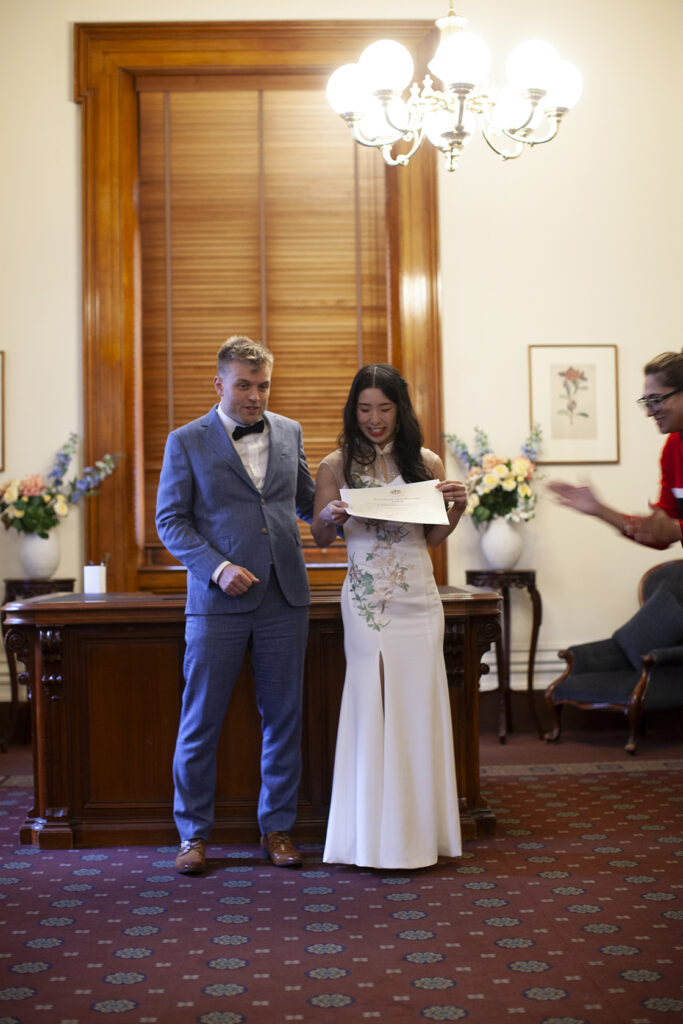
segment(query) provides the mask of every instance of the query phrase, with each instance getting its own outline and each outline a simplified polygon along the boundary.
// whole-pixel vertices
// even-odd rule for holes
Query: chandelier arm
[[[346,121],[353,139],[360,144],[367,147],[379,148],[380,145],[376,139],[371,139],[364,135],[362,133],[359,129],[358,118],[354,117],[348,117],[344,116],[344,120]]]
[[[524,123],[516,128],[512,129],[500,129],[511,138],[518,136],[523,136],[523,133],[527,130],[533,119],[536,113],[540,100],[545,96],[545,92],[540,90],[528,90],[524,97],[529,100],[530,106],[529,115]],[[519,141],[525,141],[522,137]]]
[[[388,125],[395,131],[399,132],[403,137],[407,139],[414,133],[418,133],[423,117],[423,111],[420,107],[416,106],[411,110],[409,105],[405,104],[405,108],[409,113],[408,123],[403,126],[395,124],[390,115],[391,100],[397,98],[395,93],[387,91],[379,91],[375,93],[382,106],[383,115]]]
[[[541,145],[553,140],[558,134],[560,126],[560,119],[556,118],[552,115],[554,123],[552,130],[545,136],[541,138],[537,138],[530,136],[527,138],[520,138],[515,132],[520,130],[510,131],[506,129],[500,129],[505,135],[513,140],[530,146]]]
[[[379,147],[383,157],[386,163],[391,166],[405,166],[420,147],[424,139],[424,133],[417,131],[413,133],[414,141],[410,150],[406,153],[393,156],[392,151],[394,144],[388,144]]]
[[[519,147],[518,151],[514,153],[506,153],[497,148],[495,144],[489,139],[485,128],[482,128],[482,136],[489,147],[504,161],[506,161],[519,158],[524,151],[524,145],[522,144],[522,140],[514,138],[514,136],[510,136]],[[505,136],[510,133],[504,132]]]

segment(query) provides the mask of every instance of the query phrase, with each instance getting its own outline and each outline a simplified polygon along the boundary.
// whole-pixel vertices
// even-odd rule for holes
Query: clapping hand
[[[586,485],[574,485],[561,481],[550,481],[547,485],[548,489],[554,494],[560,504],[582,513],[595,516],[599,514],[601,505],[591,487]]]

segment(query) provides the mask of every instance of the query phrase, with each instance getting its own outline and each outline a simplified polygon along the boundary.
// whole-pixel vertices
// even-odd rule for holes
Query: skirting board
[[[533,690],[544,691],[564,670],[565,662],[557,656],[562,645],[546,646],[538,645],[536,653],[534,671]],[[510,653],[510,690],[527,690],[528,647],[512,646]],[[484,656],[483,661],[489,668],[488,674],[482,676],[480,682],[480,691],[496,689],[498,684],[495,651],[491,650]]]

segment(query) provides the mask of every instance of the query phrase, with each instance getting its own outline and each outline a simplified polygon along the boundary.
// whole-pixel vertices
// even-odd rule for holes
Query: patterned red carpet
[[[466,844],[463,859],[414,873],[373,871],[321,864],[319,849],[309,849],[303,870],[277,870],[264,861],[257,847],[212,847],[209,874],[194,879],[177,876],[172,867],[174,849],[149,847],[42,851],[18,844],[18,828],[30,805],[29,779],[9,775],[0,786],[0,1024],[79,1024],[116,1019],[143,1024],[233,1024],[454,1021],[489,1024],[513,1018],[528,1024],[650,1024],[683,1019],[683,761],[630,761],[599,768],[575,765],[560,775],[541,768],[513,776],[492,772],[485,777],[486,794],[499,819],[497,836]]]

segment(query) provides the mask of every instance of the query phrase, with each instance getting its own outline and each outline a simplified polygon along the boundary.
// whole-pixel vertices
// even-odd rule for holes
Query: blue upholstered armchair
[[[550,742],[560,738],[562,707],[567,704],[584,709],[606,709],[623,711],[629,721],[629,737],[624,749],[634,755],[643,711],[654,709],[683,709],[683,560],[674,560],[653,567],[641,579],[639,589],[640,608],[632,618],[608,639],[573,646],[557,654],[568,663],[565,672],[546,689],[545,700],[554,726],[544,737]]]

